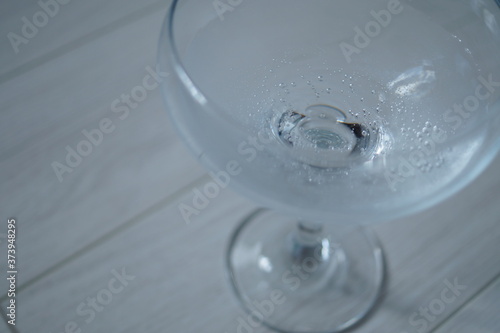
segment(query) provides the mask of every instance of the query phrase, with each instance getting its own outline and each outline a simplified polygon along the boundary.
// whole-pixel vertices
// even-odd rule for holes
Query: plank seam
[[[7,327],[11,333],[19,333],[19,332],[15,327],[15,326],[8,324],[8,320],[9,320],[4,312],[5,311],[0,311],[2,319],[5,323],[7,326]]]
[[[165,9],[165,1],[161,0],[156,2],[118,19],[111,23],[87,34],[82,36],[77,39],[67,43],[39,57],[21,65],[1,75],[0,76],[0,85],[16,77],[26,73],[40,66],[64,55],[85,45],[98,38],[106,35],[118,29],[135,22],[161,9]]]
[[[430,331],[427,333],[437,333],[437,330],[444,326],[448,322],[461,312],[465,307],[478,298],[495,283],[500,279],[500,271],[490,280],[486,284],[479,288],[477,292],[470,297],[461,305],[455,309],[446,317]]]
[[[210,180],[209,174],[205,174],[189,184],[154,204],[98,238],[77,251],[48,268],[19,286],[16,292],[21,293],[22,291],[35,284],[42,279],[60,270],[77,259],[121,234],[132,227],[139,224],[147,218],[156,213],[183,197],[187,195],[195,188],[203,185]],[[7,298],[7,294],[4,294],[0,299],[0,303],[4,302]]]

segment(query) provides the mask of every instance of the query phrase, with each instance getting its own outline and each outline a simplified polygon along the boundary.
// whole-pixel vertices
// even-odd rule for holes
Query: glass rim
[[[173,0],[167,12],[164,23],[162,25],[162,34],[160,34],[160,49],[158,53],[161,58],[161,46],[163,42],[167,43],[171,51],[167,60],[171,64],[177,78],[181,81],[183,85],[189,92],[192,98],[214,117],[218,118],[233,125],[242,130],[250,133],[247,128],[233,119],[225,108],[219,105],[205,94],[202,91],[188,73],[179,52],[175,38],[174,31],[174,18],[181,0]],[[456,131],[452,133],[447,133],[447,138],[443,145],[448,146],[453,145],[454,141],[459,141],[479,129],[485,127],[485,122],[489,123],[491,121],[500,124],[500,107],[498,107],[498,113],[493,110],[487,111],[491,114],[486,114],[482,117],[484,121],[479,121],[471,126],[468,126],[466,130]],[[500,130],[497,130],[496,139],[497,143],[495,149],[500,152]],[[500,0],[492,0],[497,4],[500,12]],[[492,104],[500,106],[500,99],[497,104]]]

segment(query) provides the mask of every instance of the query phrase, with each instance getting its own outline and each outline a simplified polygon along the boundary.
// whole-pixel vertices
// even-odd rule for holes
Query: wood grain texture
[[[28,69],[38,65],[62,51],[66,52],[72,48],[93,39],[97,38],[104,32],[113,30],[133,21],[143,15],[167,6],[170,1],[147,0],[143,1],[119,0],[109,0],[104,2],[96,0],[82,1],[71,1],[67,4],[59,6],[58,11],[53,5],[49,10],[54,11],[55,15],[47,20],[46,24],[40,27],[36,27],[37,31],[33,33],[28,31],[29,35],[23,34],[24,16],[29,22],[34,23],[33,17],[38,12],[44,11],[37,1],[20,0],[5,0],[0,3],[0,30],[1,34],[0,43],[0,64],[0,82]],[[18,44],[18,53],[9,39],[10,32],[22,37],[29,36],[25,39],[26,43]],[[43,3],[51,3],[51,0],[42,0]],[[29,34],[34,34],[31,38]]]
[[[83,331],[92,332],[192,332],[225,332],[219,328],[227,328],[230,333],[232,321],[239,313],[239,308],[229,292],[223,264],[223,255],[229,234],[239,219],[253,208],[252,204],[227,190],[217,197],[202,214],[203,218],[189,225],[185,224],[175,204],[169,206],[103,245],[21,293],[17,299],[21,305],[19,332],[32,332],[36,330],[47,332],[60,332],[67,321],[76,321]],[[95,297],[101,289],[105,288],[112,277],[112,269],[121,270],[123,266],[129,275],[136,277],[122,292],[114,295],[113,301],[87,324],[88,316],[79,316],[75,311],[81,302],[85,302],[88,297]],[[47,302],[54,306],[39,308],[39,302]],[[186,201],[192,199],[188,194]]]
[[[123,120],[110,110],[113,101],[142,83],[149,66],[154,68],[158,35],[168,1],[74,1],[60,8],[60,12],[16,55],[5,35],[20,28],[20,18],[40,10],[36,1],[5,0],[0,3],[0,64],[0,212],[18,218],[19,294],[18,324],[14,332],[61,332],[72,320],[85,332],[237,332],[238,320],[244,313],[231,293],[224,269],[223,258],[229,235],[240,219],[256,206],[228,190],[223,191],[191,224],[186,225],[178,210],[178,197],[189,203],[194,181],[203,179],[205,173],[191,157],[169,125],[159,91],[155,90]],[[382,332],[409,333],[434,331],[438,333],[499,332],[499,281],[484,289],[500,272],[500,156],[480,178],[463,191],[428,211],[406,218],[374,226],[385,248],[389,274],[385,293],[378,308],[355,332]],[[111,118],[116,127],[60,184],[51,166],[52,161],[64,162],[67,144],[74,148],[84,137],[81,131],[95,129],[103,118]],[[104,296],[111,280],[123,268],[135,278],[90,320],[89,313],[80,316],[76,309],[90,297]],[[419,314],[420,309],[438,305],[443,291],[455,280],[466,288],[453,301],[428,319]],[[0,268],[6,265],[5,250],[0,227]],[[6,290],[5,270],[0,269],[0,297]],[[10,327],[0,320],[0,332],[10,332]],[[270,332],[260,326],[254,333]]]
[[[388,262],[389,278],[386,294],[380,308],[360,332],[374,332],[385,331],[388,325],[393,332],[429,332],[477,293],[487,283],[500,272],[500,208],[498,204],[500,197],[500,156],[479,178],[464,190],[434,208],[414,216],[376,226],[376,230],[385,248]],[[454,301],[441,310],[435,300],[440,299],[443,291],[447,286],[446,280],[454,284],[455,278],[459,284],[467,286]],[[423,316],[419,314],[420,307],[429,308],[436,305],[436,315],[432,315],[423,323]]]
[[[141,85],[149,67],[154,68],[159,30],[164,15],[163,11],[151,15],[120,30],[97,39],[81,48],[1,85],[0,94],[0,168],[1,172],[0,193],[0,211],[18,219],[20,269],[19,286],[167,196],[171,195],[205,173],[187,151],[170,126],[159,89],[155,90],[122,120],[122,113],[115,113],[110,110],[112,102],[123,94],[129,94],[134,87]],[[104,135],[101,143],[71,172],[63,175],[63,183],[59,181],[51,165],[55,161],[66,164],[66,146],[76,149],[79,142],[86,139],[81,131],[97,129],[102,118],[110,118],[116,128],[112,133]],[[0,285],[1,295],[5,293],[5,279],[1,278]],[[3,268],[6,260],[2,254],[0,264]]]
[[[467,333],[471,332],[478,333],[495,333],[500,332],[500,320],[499,316],[500,312],[500,307],[499,303],[500,295],[500,279],[497,279],[483,291],[480,295],[465,306],[452,318],[441,326],[435,333]]]
[[[253,208],[252,204],[225,189],[188,227],[184,224],[176,204],[171,205],[58,271],[25,290],[19,295],[19,302],[23,304],[21,315],[25,319],[19,327],[20,332],[31,332],[34,328],[59,329],[72,320],[94,332],[105,332],[112,330],[123,332],[237,332],[238,318],[244,315],[233,297],[225,276],[223,257],[230,232],[245,213]],[[466,285],[466,289],[433,320],[428,322],[424,332],[429,332],[477,293],[489,279],[500,273],[500,231],[498,226],[500,209],[496,203],[500,195],[498,174],[499,158],[484,175],[467,189],[432,210],[401,220],[379,225],[374,227],[385,247],[389,273],[384,299],[370,318],[354,332],[419,332],[420,326],[411,325],[410,318],[421,306],[425,307],[441,296],[446,280]],[[123,267],[137,278],[89,324],[74,311],[86,297],[96,295],[112,277],[110,271]],[[53,308],[46,308],[40,312],[40,304],[58,304]],[[270,332],[260,326],[253,332]],[[188,202],[192,197],[188,195],[183,201]]]

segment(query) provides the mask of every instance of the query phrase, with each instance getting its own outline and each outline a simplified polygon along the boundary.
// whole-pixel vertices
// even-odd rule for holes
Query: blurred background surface
[[[155,70],[157,44],[162,22],[170,1],[145,0],[29,1],[3,0],[0,6],[0,224],[0,302],[2,306],[0,332],[134,332],[269,332],[264,327],[241,327],[246,317],[229,288],[224,266],[224,254],[231,231],[244,216],[256,208],[252,203],[226,188],[207,206],[187,220],[180,214],[179,205],[192,203],[195,190],[211,180],[180,141],[168,120],[157,83],[165,74]],[[380,307],[354,332],[394,332],[483,333],[500,332],[500,157],[481,176],[464,190],[431,210],[400,220],[374,226],[384,245],[390,274]],[[16,326],[8,325],[7,238],[7,219],[13,217],[17,220],[17,255]]]

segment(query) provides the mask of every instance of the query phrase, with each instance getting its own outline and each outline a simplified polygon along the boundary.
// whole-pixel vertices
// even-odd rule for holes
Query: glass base
[[[252,331],[260,326],[265,325],[277,331],[286,333],[301,332],[329,333],[340,332],[353,326],[366,316],[375,305],[381,293],[384,277],[384,262],[382,250],[375,235],[365,228],[359,227],[341,231],[333,224],[311,224],[299,223],[290,218],[268,210],[258,210],[247,217],[235,231],[231,239],[227,255],[227,262],[231,283],[237,296],[249,314],[244,318],[238,318],[238,324],[242,332]]]

